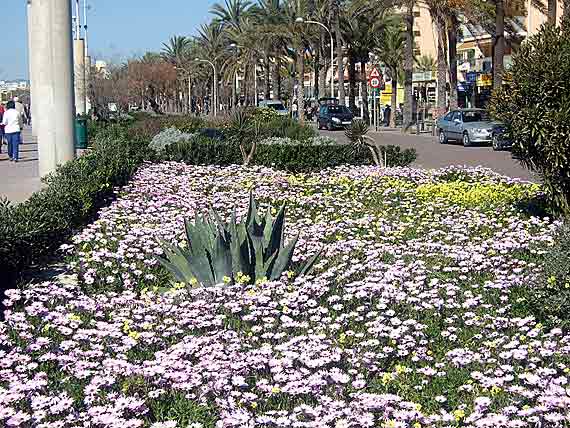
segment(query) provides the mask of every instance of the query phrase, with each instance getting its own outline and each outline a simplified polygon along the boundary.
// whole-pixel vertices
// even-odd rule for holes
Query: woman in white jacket
[[[21,132],[23,128],[23,119],[21,114],[16,110],[14,101],[7,102],[7,109],[4,113],[2,123],[5,127],[5,137],[8,143],[8,154],[11,162],[18,162],[19,158],[19,146],[21,142]]]

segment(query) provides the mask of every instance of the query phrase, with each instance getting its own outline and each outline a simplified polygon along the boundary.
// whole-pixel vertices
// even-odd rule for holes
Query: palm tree
[[[413,71],[420,73],[430,73],[435,74],[437,67],[437,63],[435,59],[431,56],[427,55],[423,55],[415,59],[416,65]],[[424,83],[423,87],[420,94],[420,100],[423,105],[423,109],[422,111],[424,119],[425,119],[427,107],[427,83]]]
[[[392,82],[391,106],[392,112],[390,123],[390,127],[396,128],[395,115],[397,104],[398,76],[403,64],[405,55],[404,49],[406,42],[406,37],[401,24],[386,29],[383,34],[377,41],[377,49],[374,51],[380,60],[388,69]]]
[[[162,59],[171,64],[176,68],[180,81],[179,83],[182,87],[182,93],[187,93],[188,99],[189,101],[191,95],[190,90],[191,81],[188,69],[189,55],[189,47],[191,44],[191,40],[183,36],[175,36],[170,38],[169,43],[163,43],[163,48],[161,52]],[[177,96],[176,103],[180,111],[184,108]],[[188,87],[183,83],[186,81],[188,82]],[[190,102],[186,103],[188,107]]]
[[[354,110],[356,106],[355,100],[356,92],[356,63],[360,62],[360,83],[362,87],[363,117],[366,122],[369,118],[367,77],[366,66],[369,61],[369,54],[374,48],[377,40],[388,27],[400,24],[394,14],[388,13],[391,11],[387,3],[383,4],[375,0],[353,0],[343,17],[342,24],[342,30],[347,43],[349,74],[349,107]]]
[[[284,33],[283,28],[287,26],[287,21],[285,7],[285,2],[281,0],[258,0],[258,4],[251,7],[251,13],[255,17],[258,27],[259,36],[263,40],[262,44],[264,51],[264,73],[266,77],[265,97],[269,100],[270,90],[269,80],[273,87],[273,99],[278,100],[281,96],[281,77],[283,70],[283,57],[287,55],[287,47],[289,44],[288,36]]]
[[[215,16],[215,20],[221,23],[225,27],[234,29],[239,29],[243,21],[243,19],[249,15],[249,10],[252,4],[251,0],[225,0],[225,4],[215,3],[209,11]]]

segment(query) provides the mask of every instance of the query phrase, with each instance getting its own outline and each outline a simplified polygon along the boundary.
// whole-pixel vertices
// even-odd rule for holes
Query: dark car
[[[506,132],[506,127],[502,124],[494,126],[492,136],[492,144],[493,150],[497,151],[506,150],[512,149],[512,141],[507,137]]]
[[[317,121],[318,129],[322,129],[325,128],[329,130],[342,129],[352,124],[354,116],[352,112],[346,106],[338,105],[322,105],[319,110]]]

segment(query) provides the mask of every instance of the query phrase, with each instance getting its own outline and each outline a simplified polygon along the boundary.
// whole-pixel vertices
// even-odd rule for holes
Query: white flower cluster
[[[195,138],[197,134],[193,133],[185,133],[177,129],[172,127],[173,128],[168,128],[162,131],[154,137],[149,146],[158,153],[162,152],[169,145],[183,141],[187,141]]]
[[[288,137],[272,137],[262,140],[259,144],[270,145],[298,145],[303,144],[315,146],[332,145],[338,144],[335,139],[325,136],[318,136],[307,140],[303,141],[296,140]]]

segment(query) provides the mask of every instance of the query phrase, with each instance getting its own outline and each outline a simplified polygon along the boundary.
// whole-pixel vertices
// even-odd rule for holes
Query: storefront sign
[[[493,82],[493,79],[491,74],[481,74],[477,76],[477,86],[481,87],[492,86]]]

